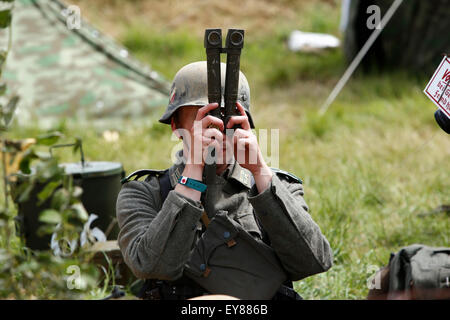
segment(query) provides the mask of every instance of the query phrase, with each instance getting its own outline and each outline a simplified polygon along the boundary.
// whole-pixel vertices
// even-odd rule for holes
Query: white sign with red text
[[[424,92],[443,112],[446,116],[450,118],[450,58],[446,56],[442,61],[428,84],[425,89]]]

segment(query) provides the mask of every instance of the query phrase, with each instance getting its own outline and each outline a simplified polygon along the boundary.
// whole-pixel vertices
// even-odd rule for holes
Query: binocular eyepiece
[[[436,121],[443,131],[444,131],[448,134],[450,134],[450,118],[449,118],[439,109],[435,112],[434,116]]]
[[[226,47],[229,48],[233,47],[237,48],[241,48],[243,47],[244,37],[244,32],[243,30],[235,29],[230,29],[228,32],[226,40]]]
[[[207,30],[207,36],[205,37],[207,41],[207,42],[205,45],[205,47],[213,47],[220,46],[222,45],[222,41],[221,30],[219,29],[217,30]]]
[[[222,47],[222,34],[221,29],[206,29],[205,32],[204,43],[204,47],[207,49],[215,48],[216,49],[221,49]]]
[[[244,37],[244,30],[240,29],[229,29],[226,37],[225,44],[225,48],[222,48],[222,29],[205,29],[204,45],[205,49],[221,49],[219,53],[226,53],[226,49],[237,48],[243,49]]]

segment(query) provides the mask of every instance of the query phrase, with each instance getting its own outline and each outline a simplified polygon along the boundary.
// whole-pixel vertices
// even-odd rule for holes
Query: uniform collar
[[[176,159],[175,164],[171,167],[169,169],[169,178],[172,189],[173,187],[174,189],[184,169],[185,165],[185,161],[183,155],[182,150],[179,150],[175,155]]]
[[[227,168],[222,174],[221,177],[228,181],[233,180],[239,183],[243,186],[249,189],[253,186],[253,177],[250,171],[240,166],[234,158],[233,158],[230,164]],[[173,166],[169,168],[170,183],[173,189],[175,187],[184,169],[185,165],[185,161],[181,150],[176,153],[176,162]]]
[[[253,181],[253,177],[249,170],[246,169],[240,166],[238,162],[233,158],[232,162],[229,166],[225,171],[224,174],[224,178],[227,180],[234,180],[238,182],[244,186],[250,189],[252,187]]]

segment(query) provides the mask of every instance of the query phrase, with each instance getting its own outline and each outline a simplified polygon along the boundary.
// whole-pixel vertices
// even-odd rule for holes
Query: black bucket
[[[81,201],[85,208],[88,214],[94,214],[99,217],[91,224],[91,228],[97,227],[105,233],[108,240],[113,240],[117,239],[119,229],[116,219],[116,202],[118,194],[121,188],[121,179],[126,176],[121,163],[99,161],[85,162],[82,155],[82,161],[77,163],[64,163],[59,166],[64,168],[66,174],[72,176],[74,185],[80,186],[83,190],[81,197]],[[15,218],[18,226],[18,232],[25,238],[26,246],[34,250],[45,250],[50,249],[50,245],[51,235],[38,236],[37,231],[42,224],[39,220],[39,215],[44,209],[49,208],[50,202],[50,198],[38,207],[38,193],[43,190],[45,184],[37,183],[26,201],[18,203],[18,216]],[[23,179],[27,179],[26,175],[22,175],[18,180],[16,188]]]
[[[86,162],[84,166],[80,163],[67,163],[61,164],[67,174],[73,176],[74,185],[80,186],[83,190],[81,201],[89,214],[95,214],[99,217],[91,224],[91,228],[97,227],[107,234],[107,240],[113,240],[117,239],[119,229],[116,219],[116,202],[118,194],[121,188],[121,180],[125,175],[122,164],[114,162],[104,162],[99,161],[95,162]]]

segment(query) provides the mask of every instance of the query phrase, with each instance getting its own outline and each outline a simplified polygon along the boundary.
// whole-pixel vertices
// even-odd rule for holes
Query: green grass
[[[436,125],[432,117],[434,108],[422,94],[420,81],[406,79],[403,74],[379,78],[379,83],[373,78],[360,76],[351,82],[336,102],[323,117],[318,116],[317,109],[312,105],[287,103],[282,111],[264,109],[260,114],[258,106],[268,102],[255,99],[255,115],[259,114],[257,124],[258,128],[280,128],[280,167],[299,176],[304,180],[306,200],[310,207],[312,216],[329,240],[335,256],[334,266],[329,272],[297,282],[295,287],[306,299],[363,299],[367,294],[366,279],[373,274],[374,268],[387,264],[390,252],[397,252],[400,247],[416,243],[422,243],[434,246],[449,246],[449,224],[448,216],[442,214],[423,218],[418,215],[450,201],[450,172],[448,165],[450,140]],[[82,136],[86,155],[89,160],[105,160],[121,162],[128,172],[141,168],[165,168],[169,166],[171,152],[178,142],[170,140],[170,127],[157,123],[155,118],[151,124],[134,127],[130,122],[120,130],[120,140],[115,143],[107,143],[93,127],[82,128],[78,125],[66,129],[66,136]],[[25,137],[33,134],[33,130],[16,128],[13,135]],[[75,161],[74,156],[69,153],[60,155],[67,161]],[[374,88],[378,92],[374,93],[369,88]]]
[[[270,31],[253,34],[246,34],[245,42],[241,57],[241,70],[248,76],[253,88],[257,90],[275,87],[284,87],[290,83],[305,79],[325,80],[339,74],[343,71],[343,58],[340,50],[325,54],[314,55],[301,53],[295,54],[289,51],[286,44],[290,32],[294,29],[307,30],[313,32],[323,32],[338,35],[339,16],[335,14],[337,7],[321,2],[313,2],[305,7],[303,11],[297,13],[298,20],[293,28],[292,22],[280,21],[276,28]],[[203,38],[192,32],[189,27],[170,30],[156,26],[148,27],[148,22],[143,19],[137,19],[123,30],[120,40],[138,58],[148,63],[168,79],[172,79],[176,72],[184,65],[191,62],[206,59],[205,50],[203,46]],[[222,55],[222,62],[226,61],[225,55]],[[223,33],[225,38],[226,29]]]
[[[293,53],[286,50],[285,41],[289,31],[295,28],[319,32],[337,33],[339,6],[313,2],[304,12],[298,13],[297,21],[287,21],[271,32],[259,34],[253,38],[251,34],[247,34],[241,65],[252,86],[252,114],[258,128],[278,128],[280,132],[280,167],[297,175],[304,180],[305,196],[311,214],[329,241],[334,253],[334,265],[330,271],[296,282],[295,287],[305,299],[364,299],[367,295],[367,280],[377,268],[387,264],[390,253],[410,244],[421,243],[433,246],[449,246],[450,221],[444,214],[422,217],[418,215],[450,201],[450,139],[434,122],[433,113],[435,108],[422,92],[427,80],[431,75],[410,75],[402,73],[355,75],[325,115],[318,116],[319,108],[346,67],[341,50],[325,52],[318,55]],[[144,123],[124,122],[118,130],[121,136],[117,142],[105,142],[101,130],[90,124],[66,123],[65,134],[69,137],[79,136],[83,138],[85,153],[88,160],[97,160],[121,162],[128,173],[141,168],[163,169],[171,165],[170,154],[178,142],[170,140],[170,127],[156,122],[164,109],[160,108]],[[120,39],[137,57],[148,62],[169,80],[181,66],[192,61],[205,59],[202,39],[186,30],[145,29],[138,18],[136,23],[123,29]],[[15,127],[8,135],[16,138],[32,136],[41,131],[38,127]],[[78,160],[69,152],[60,152],[64,161]]]

